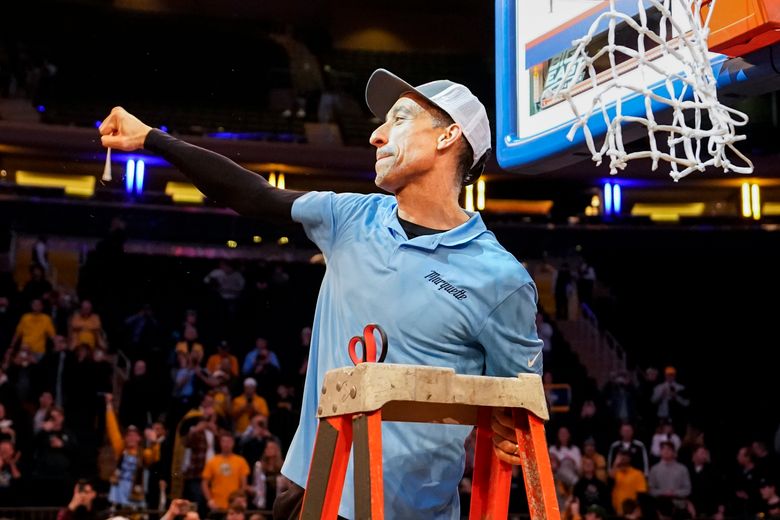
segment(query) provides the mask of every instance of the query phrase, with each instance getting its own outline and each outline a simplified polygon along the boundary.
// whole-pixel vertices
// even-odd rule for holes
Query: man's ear
[[[458,124],[454,123],[444,128],[437,140],[437,150],[443,151],[456,143],[458,137],[462,136],[462,129]]]

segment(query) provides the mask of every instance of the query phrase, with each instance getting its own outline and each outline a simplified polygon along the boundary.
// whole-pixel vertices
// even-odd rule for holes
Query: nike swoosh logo
[[[532,368],[535,363],[539,358],[542,353],[542,349],[540,349],[540,350],[533,358],[528,360],[528,367],[531,368]]]

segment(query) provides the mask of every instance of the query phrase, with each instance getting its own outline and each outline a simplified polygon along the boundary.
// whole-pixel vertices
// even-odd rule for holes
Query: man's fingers
[[[510,417],[510,421],[508,424],[501,422],[502,415],[497,415],[495,411],[494,412],[491,423],[491,427],[493,432],[507,439],[515,439],[516,437],[515,431]]]
[[[101,138],[102,145],[107,148],[110,148],[125,151],[133,151],[135,148],[128,143],[128,139],[124,136],[104,135]]]
[[[492,414],[492,418],[504,426],[510,429],[514,430],[514,421],[512,416],[510,412],[505,409],[494,408]]]
[[[516,465],[520,465],[521,461],[519,457],[510,453],[508,453],[495,444],[494,447],[494,452],[498,459],[509,464]]]

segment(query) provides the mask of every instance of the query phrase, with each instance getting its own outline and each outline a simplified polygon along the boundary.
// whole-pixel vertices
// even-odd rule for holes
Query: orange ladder
[[[351,449],[354,444],[355,519],[384,519],[381,420],[476,425],[477,433],[470,514],[469,519],[506,520],[508,513],[512,466],[499,460],[493,452],[491,417],[493,408],[512,410],[530,512],[531,520],[559,520],[560,516],[542,421],[549,419],[541,379],[538,375],[521,374],[516,378],[458,375],[451,369],[410,365],[361,363],[354,367],[331,370],[326,375],[322,386],[318,416],[320,420],[300,519],[306,520],[336,519]]]

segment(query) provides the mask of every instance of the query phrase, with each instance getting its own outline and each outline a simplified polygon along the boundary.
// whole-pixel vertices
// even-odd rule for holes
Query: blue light
[[[145,174],[145,164],[143,160],[139,159],[136,164],[135,187],[135,191],[137,195],[141,195],[143,191],[143,187]]]
[[[38,105],[37,107],[37,111],[41,113],[45,112],[45,110],[46,110],[44,105]]]
[[[125,181],[125,186],[127,194],[132,194],[135,183],[135,160],[129,159],[126,164]]]
[[[613,187],[613,198],[612,203],[613,201],[614,214],[620,214],[621,212],[622,198],[621,189],[620,185],[616,184]]]
[[[94,126],[96,127],[94,128],[99,128],[102,123],[101,121],[97,120],[96,119]]]
[[[603,188],[604,196],[604,212],[606,216],[612,214],[613,207],[612,204],[612,195],[613,195],[611,183],[606,183]]]
[[[161,125],[160,128],[160,130],[167,133],[168,131],[168,130],[167,126],[163,125]]]

